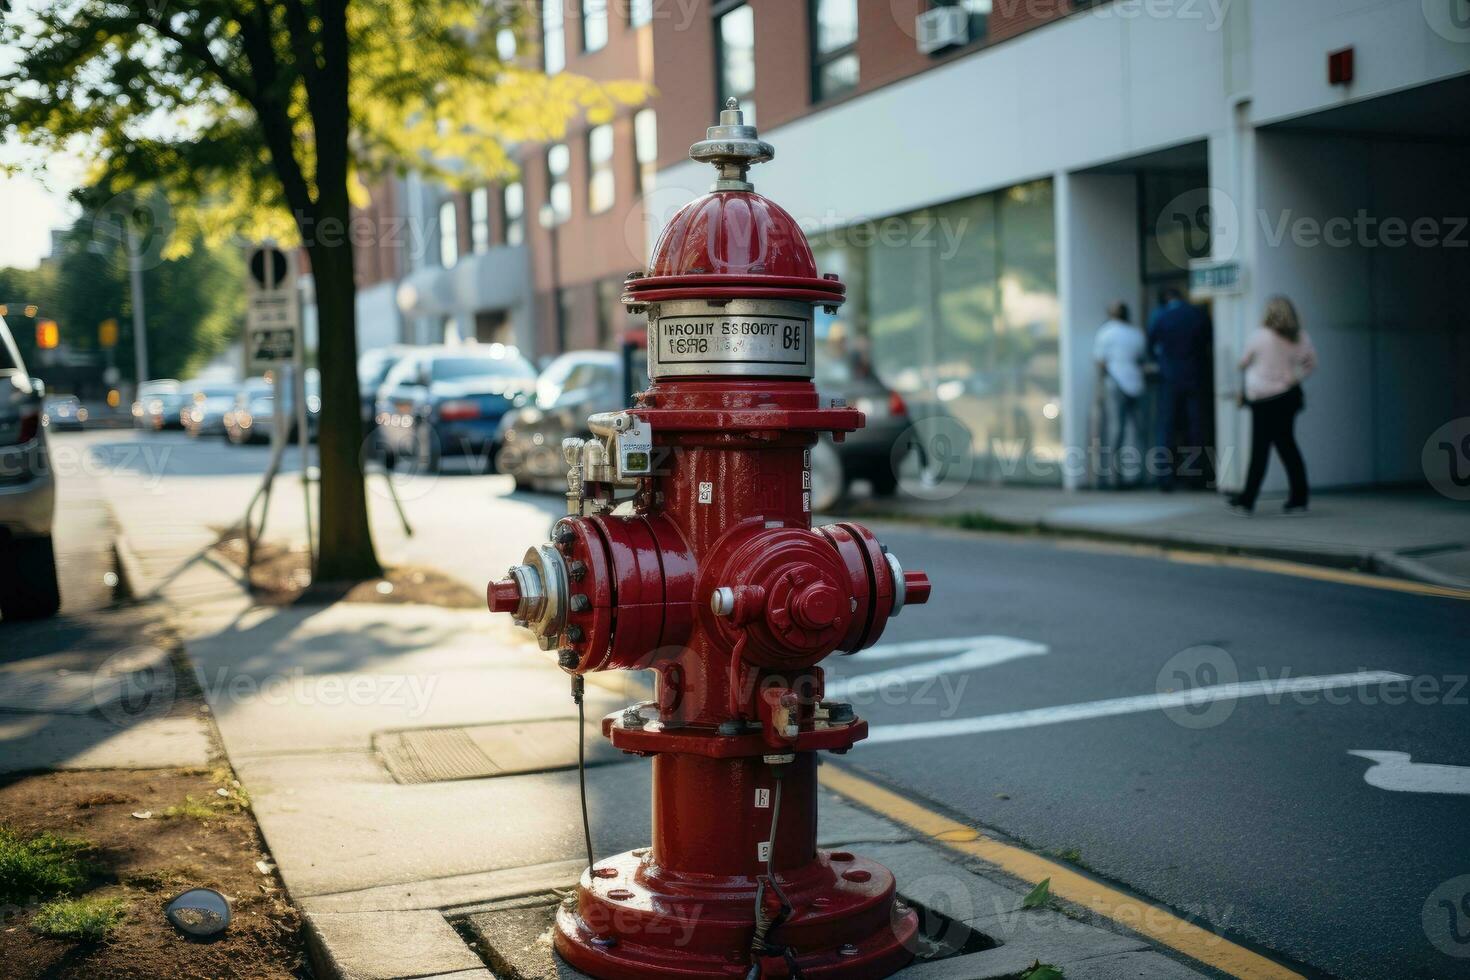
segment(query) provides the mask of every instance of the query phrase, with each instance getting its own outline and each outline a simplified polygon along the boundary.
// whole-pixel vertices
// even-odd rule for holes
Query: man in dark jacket
[[[1166,451],[1168,462],[1160,476],[1160,488],[1166,491],[1173,490],[1177,462],[1175,449],[1182,449],[1186,458],[1193,456],[1196,466],[1203,466],[1199,456],[1203,449],[1205,397],[1211,364],[1208,318],[1202,310],[1186,302],[1178,290],[1171,287],[1160,291],[1158,308],[1151,318],[1148,330],[1149,348],[1159,366],[1158,444]]]

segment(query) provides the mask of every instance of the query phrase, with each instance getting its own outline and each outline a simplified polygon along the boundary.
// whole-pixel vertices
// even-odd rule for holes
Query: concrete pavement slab
[[[206,725],[196,717],[159,717],[121,726],[111,720],[90,715],[0,714],[0,742],[6,749],[0,756],[0,773],[53,770],[180,768],[203,769],[209,764],[212,748]]]
[[[490,973],[439,913],[431,911],[352,913],[306,913],[306,921],[314,962],[323,975],[349,980],[400,980],[448,975],[492,979]]]
[[[251,793],[255,812],[292,896],[305,897],[573,859],[583,848],[576,772],[404,786],[391,782],[379,761],[366,752],[254,757],[236,761],[237,772]],[[588,771],[594,840],[600,854],[641,847],[648,839],[649,767],[618,764]]]

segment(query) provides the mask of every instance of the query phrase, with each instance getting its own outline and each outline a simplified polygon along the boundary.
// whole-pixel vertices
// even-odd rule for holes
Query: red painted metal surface
[[[871,860],[817,849],[816,751],[846,752],[867,735],[867,724],[847,706],[825,701],[822,659],[875,644],[897,607],[927,602],[931,585],[921,572],[904,572],[900,581],[878,538],[856,523],[811,529],[809,452],[821,431],[840,437],[863,426],[863,414],[844,407],[823,407],[809,379],[695,377],[655,380],[630,411],[649,425],[662,472],[639,481],[633,516],[565,517],[552,538],[571,575],[561,664],[570,672],[650,668],[656,672],[655,700],[606,717],[601,728],[615,747],[653,759],[652,846],[600,860],[583,874],[575,906],[564,906],[557,919],[556,948],[576,969],[605,980],[750,976],[828,978],[879,978],[907,964],[915,950],[916,916],[896,900],[894,876]],[[635,307],[676,299],[777,298],[830,306],[842,302],[842,283],[819,276],[805,237],[787,212],[748,190],[708,194],[679,212],[660,238],[647,276],[631,278],[624,301]],[[490,609],[514,612],[522,596],[510,580],[489,586]],[[758,897],[768,917],[779,906],[775,893],[790,903],[759,943]],[[728,609],[711,607],[717,591],[728,595]]]

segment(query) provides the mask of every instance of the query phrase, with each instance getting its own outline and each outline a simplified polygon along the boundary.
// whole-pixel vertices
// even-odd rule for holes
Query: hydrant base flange
[[[650,852],[641,849],[598,861],[595,875],[584,872],[575,902],[569,900],[558,912],[554,941],[557,952],[573,967],[599,980],[690,980],[694,978],[742,978],[748,975],[757,886],[755,879],[667,876],[652,863]],[[767,936],[773,947],[790,947],[803,977],[848,980],[886,977],[912,961],[918,945],[917,913],[896,901],[894,877],[883,865],[848,852],[822,850],[808,865],[779,877],[781,887],[798,911]],[[763,980],[777,980],[791,975],[782,955],[763,958]]]

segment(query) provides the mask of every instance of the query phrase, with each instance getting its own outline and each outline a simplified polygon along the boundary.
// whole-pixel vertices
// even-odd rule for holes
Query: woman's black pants
[[[1301,388],[1297,386],[1282,394],[1250,403],[1252,422],[1252,448],[1245,487],[1236,502],[1247,508],[1253,508],[1266,473],[1270,451],[1274,445],[1286,470],[1290,488],[1287,508],[1306,507],[1309,495],[1306,468],[1294,434],[1294,420],[1305,405]]]

